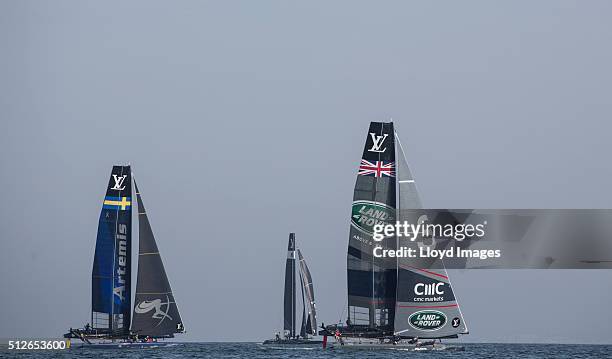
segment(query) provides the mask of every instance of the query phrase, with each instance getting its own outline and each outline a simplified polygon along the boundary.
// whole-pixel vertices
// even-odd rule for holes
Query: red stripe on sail
[[[420,271],[436,276],[443,278],[448,280],[448,277],[444,275],[434,272],[419,268],[405,265],[401,265],[399,266],[405,269],[414,269]]]
[[[404,305],[398,305],[398,307],[403,308],[415,308],[424,309],[441,308],[458,307],[458,305],[456,304],[452,304],[450,305],[431,306],[422,306]]]

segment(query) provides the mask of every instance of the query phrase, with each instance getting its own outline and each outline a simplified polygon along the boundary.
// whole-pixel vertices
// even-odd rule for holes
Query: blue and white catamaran
[[[113,166],[108,184],[99,221],[92,275],[92,305],[90,322],[82,328],[69,330],[63,337],[81,340],[84,347],[99,348],[107,348],[112,347],[123,348],[167,346],[172,344],[158,339],[173,338],[175,333],[184,333],[184,327],[159,252],[138,188],[134,180],[134,185],[137,201],[139,228],[138,268],[135,298],[133,308],[131,279],[132,269],[132,210],[133,206],[132,187],[133,178],[130,166]]]

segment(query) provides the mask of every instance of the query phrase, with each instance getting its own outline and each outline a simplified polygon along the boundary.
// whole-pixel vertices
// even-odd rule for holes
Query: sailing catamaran
[[[315,300],[314,295],[314,288],[311,275],[305,260],[300,250],[296,249],[295,240],[295,233],[290,233],[289,237],[288,248],[285,270],[284,305],[284,329],[283,338],[278,332],[275,339],[266,340],[261,344],[292,345],[312,345],[321,344],[322,341],[312,339],[311,336],[316,335],[317,330]],[[299,336],[296,331],[296,295],[297,291],[296,287],[296,252],[299,265],[299,272],[302,302],[302,318]]]
[[[171,344],[158,342],[157,339],[172,338],[175,333],[184,333],[184,328],[179,313],[142,200],[138,187],[134,181],[138,205],[139,235],[138,271],[134,306],[132,315],[131,297],[132,209],[132,175],[130,166],[113,166],[99,221],[92,275],[92,300],[91,323],[80,329],[71,328],[63,337],[80,339],[88,347],[135,347],[166,346]]]
[[[348,316],[345,324],[322,326],[321,335],[335,337],[337,341],[330,346],[383,347],[409,346],[419,350],[463,349],[459,347],[447,347],[434,342],[443,338],[455,338],[468,332],[445,269],[433,269],[430,263],[421,263],[413,258],[380,258],[373,255],[373,248],[396,249],[402,246],[423,246],[423,242],[411,242],[405,243],[406,239],[393,236],[384,238],[380,243],[373,240],[373,227],[377,224],[392,224],[405,219],[402,210],[422,208],[421,203],[398,136],[392,123],[371,122],[357,177],[353,198],[347,260]]]

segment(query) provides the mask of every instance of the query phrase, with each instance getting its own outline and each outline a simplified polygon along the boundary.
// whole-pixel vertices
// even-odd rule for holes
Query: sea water
[[[466,350],[462,352],[416,352],[404,349],[356,350],[358,349],[323,349],[319,347],[282,347],[266,346],[256,343],[184,343],[176,346],[161,348],[135,349],[104,349],[72,348],[66,350],[48,351],[9,351],[4,345],[0,350],[0,358],[93,358],[97,359],[128,358],[245,358],[253,359],[264,358],[303,358],[307,359],[326,358],[465,358],[553,358],[557,359],[572,358],[612,358],[612,345],[561,345],[539,344],[462,344]]]

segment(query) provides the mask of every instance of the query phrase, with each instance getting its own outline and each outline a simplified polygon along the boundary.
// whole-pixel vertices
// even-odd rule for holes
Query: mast
[[[139,235],[138,275],[131,332],[140,336],[163,337],[173,337],[174,333],[183,333],[184,329],[175,299],[167,277],[159,251],[150,225],[138,186],[134,180],[138,205]]]
[[[295,233],[290,233],[289,236],[287,256],[285,270],[284,302],[284,330],[289,333],[289,338],[295,337],[296,308],[295,273]]]
[[[131,177],[130,166],[113,166],[109,180],[99,220],[92,274],[92,305],[91,322],[92,328],[117,336],[128,334],[131,310],[131,227],[132,223],[131,208]]]
[[[395,163],[395,147],[393,123],[372,122],[368,130],[354,190],[347,257],[348,319],[350,325],[365,326],[387,333],[392,333],[395,307],[396,277],[396,261],[373,257],[373,249],[377,246],[392,249],[396,247],[395,237],[389,237],[379,242],[375,242],[372,237],[374,224],[395,223],[396,196]]]

